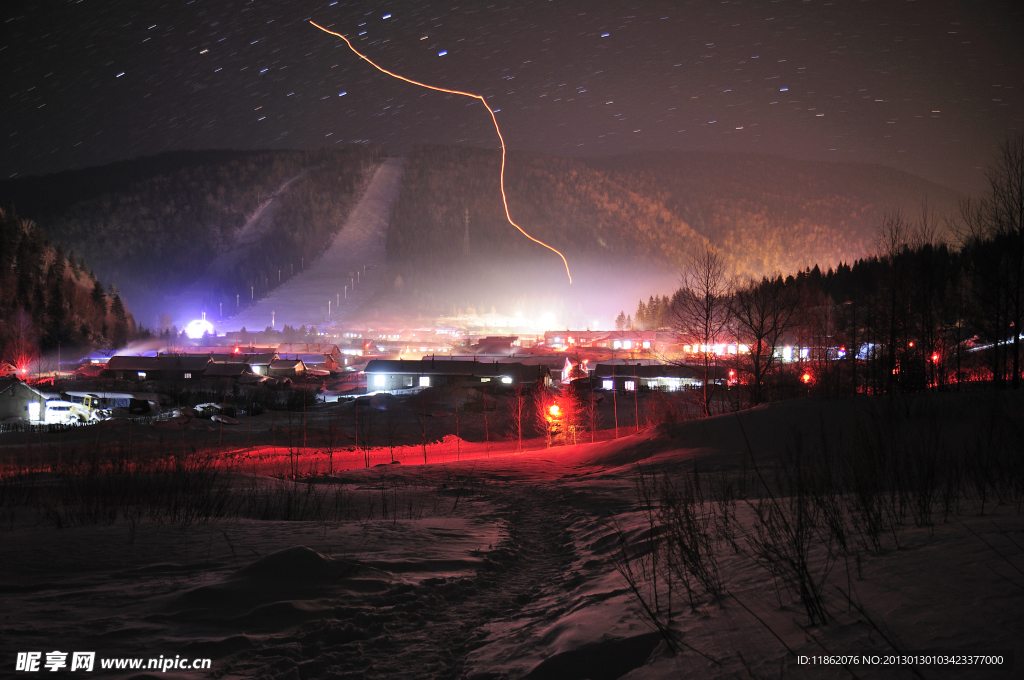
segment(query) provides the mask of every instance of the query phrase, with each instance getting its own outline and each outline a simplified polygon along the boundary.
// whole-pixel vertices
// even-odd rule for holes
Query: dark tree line
[[[989,172],[989,189],[982,197],[963,201],[958,215],[947,218],[946,225],[956,241],[954,246],[939,239],[939,221],[926,203],[914,217],[895,211],[887,213],[879,224],[877,254],[823,272],[816,266],[793,275],[770,277],[729,285],[722,256],[708,247],[692,259],[682,286],[671,298],[671,325],[691,346],[717,343],[749,346],[749,352],[714,356],[698,351],[689,362],[703,367],[706,378],[720,368],[736,371],[750,403],[811,392],[829,396],[847,393],[885,394],[959,386],[968,381],[987,381],[997,387],[1020,387],[1022,367],[1020,333],[1024,300],[1024,135],[1006,142]],[[792,347],[792,361],[783,361],[783,347]],[[650,304],[641,305],[636,317],[649,315]]]
[[[61,245],[52,245],[37,224],[19,218],[11,211],[0,210],[0,293],[0,356],[20,369],[41,353],[61,346],[70,348],[121,347],[140,333],[131,314],[127,311],[118,293],[112,287],[108,292],[82,259],[71,252],[66,258]]]

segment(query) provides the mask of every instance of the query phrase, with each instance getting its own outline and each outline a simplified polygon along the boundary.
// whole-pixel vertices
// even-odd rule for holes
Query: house
[[[310,368],[334,372],[339,371],[344,364],[341,357],[342,353],[338,345],[326,343],[286,343],[278,346],[277,353],[281,359],[302,360],[306,368]]]
[[[580,347],[603,348],[636,352],[658,350],[658,334],[654,331],[614,331],[566,330],[564,331],[547,331],[544,335],[544,344],[548,347],[558,349],[566,349]]]
[[[215,379],[225,381],[239,380],[244,376],[256,374],[253,367],[246,363],[236,362],[212,362],[207,365],[202,374],[202,379]]]
[[[48,397],[36,388],[15,378],[1,378],[0,383],[0,423],[9,419],[23,420],[33,423],[42,423],[45,416],[45,405]]]
[[[300,378],[305,375],[306,369],[305,365],[301,359],[278,359],[271,362],[269,366],[269,376],[276,377]]]
[[[332,372],[340,371],[344,364],[341,351],[337,344],[319,343],[285,343],[278,346],[277,351],[279,359],[296,360],[302,360],[307,369],[325,370]]]
[[[699,387],[703,384],[698,371],[688,366],[654,364],[644,365],[634,364],[630,365],[598,364],[594,370],[593,383],[596,388],[620,391],[650,390],[669,391]]]
[[[156,380],[178,381],[183,380],[199,380],[212,360],[209,356],[163,355],[155,357],[125,356],[112,356],[101,375],[106,378],[135,381]]]
[[[331,372],[338,372],[342,366],[338,362],[338,358],[328,354],[312,354],[301,353],[285,355],[279,358],[286,359],[301,360],[305,366],[307,370],[315,370]]]
[[[496,355],[507,356],[515,352],[516,346],[520,344],[518,336],[488,336],[479,339],[477,342],[467,347],[467,351],[471,351],[475,354]]]
[[[13,365],[6,361],[0,361],[0,377],[12,377],[18,374],[18,369]]]
[[[272,352],[260,352],[254,353],[213,354],[209,356],[213,362],[219,364],[232,364],[245,365],[249,366],[252,373],[259,375],[268,376],[271,363],[275,361],[279,358],[277,354]],[[190,356],[199,356],[197,355],[187,355]]]
[[[372,360],[368,362],[364,371],[369,391],[395,391],[431,387],[445,387],[466,382],[481,383],[490,383],[499,388],[513,388],[517,386],[531,389],[541,382],[550,384],[550,369],[545,365],[529,366],[519,363],[480,362],[475,360],[458,360],[447,357],[440,359],[432,357],[419,360]]]

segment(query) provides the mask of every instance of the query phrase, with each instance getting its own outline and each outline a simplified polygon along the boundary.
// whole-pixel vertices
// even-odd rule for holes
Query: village
[[[129,427],[135,444],[158,456],[169,432],[177,431],[195,445],[227,451],[257,447],[286,448],[301,440],[305,450],[390,448],[393,460],[395,445],[417,446],[424,454],[429,446],[458,440],[457,448],[476,442],[488,447],[510,442],[517,448],[597,440],[637,431],[666,417],[666,409],[682,419],[700,416],[704,382],[708,383],[711,410],[722,413],[738,409],[738,363],[750,350],[737,343],[706,348],[715,360],[706,368],[696,359],[706,356],[669,331],[560,331],[515,335],[477,335],[450,328],[410,330],[362,328],[324,333],[317,342],[281,342],[281,332],[207,334],[193,341],[182,335],[173,346],[166,342],[137,345],[109,356],[90,356],[73,365],[21,371],[8,363],[0,383],[0,446],[74,446],[74,442],[123,444]],[[780,347],[778,359],[797,371],[808,350]]]

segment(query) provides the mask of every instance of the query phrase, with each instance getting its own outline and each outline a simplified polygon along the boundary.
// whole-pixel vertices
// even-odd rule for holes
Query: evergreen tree
[[[94,283],[91,295],[91,299],[99,312],[101,317],[106,315],[107,311],[106,294],[104,288],[100,282],[94,279]]]

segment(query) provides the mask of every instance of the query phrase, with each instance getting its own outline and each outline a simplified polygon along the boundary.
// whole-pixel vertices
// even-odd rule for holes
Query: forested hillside
[[[181,152],[82,171],[0,183],[0,202],[25,206],[49,238],[84,256],[104,279],[117,283],[133,301],[158,315],[161,296],[178,292],[204,274],[210,262],[235,245],[236,236],[249,217],[288,180],[297,178],[281,196],[272,227],[247,247],[247,252],[232,270],[215,278],[215,289],[204,292],[211,297],[232,298],[253,286],[263,291],[277,283],[277,269],[298,270],[303,259],[312,260],[339,228],[368,170],[381,156],[378,148],[353,145],[342,150],[242,152]]]
[[[509,154],[506,179],[512,217],[529,232],[563,251],[572,263],[589,260],[636,261],[677,270],[694,247],[709,242],[724,256],[732,273],[751,276],[858,259],[873,249],[876,230],[886,210],[899,207],[914,213],[926,201],[934,211],[953,210],[956,198],[949,190],[916,177],[878,166],[805,162],[776,157],[676,152],[618,157],[575,159],[516,153]],[[544,251],[520,236],[504,219],[498,182],[500,152],[469,148],[420,147],[410,154],[402,193],[393,216],[388,245],[389,258],[408,271],[460,270],[467,209],[472,259],[523,256],[546,257]]]
[[[876,165],[802,161],[773,156],[703,152],[666,152],[588,159],[586,163],[628,189],[657,199],[674,215],[688,223],[720,250],[733,273],[754,277],[819,265],[824,267],[861,258],[875,250],[878,229],[887,211],[900,210],[915,217],[926,206],[934,219],[955,214],[958,196],[951,190],[906,173]]]
[[[11,212],[0,210],[0,289],[4,294],[0,296],[0,358],[19,368],[25,367],[41,352],[61,346],[66,349],[103,347],[119,348],[139,334],[134,319],[115,290],[109,292],[73,251],[65,257],[62,247],[52,245],[34,223],[19,218]]]
[[[572,260],[625,259],[670,264],[679,261],[691,246],[702,244],[705,239],[669,211],[661,201],[623,187],[619,182],[575,159],[511,153],[505,174],[511,214],[529,233],[563,251]],[[505,219],[499,186],[500,152],[471,148],[434,146],[414,148],[407,161],[402,192],[395,208],[388,239],[388,258],[413,270],[424,269],[441,274],[446,268],[458,272],[464,265],[461,253],[468,213],[471,260],[555,257],[521,236]]]

